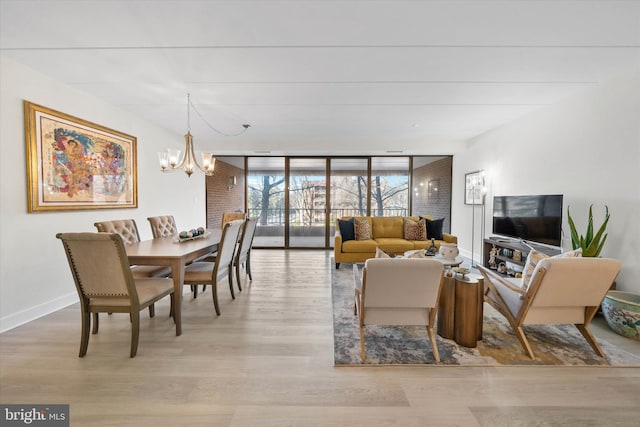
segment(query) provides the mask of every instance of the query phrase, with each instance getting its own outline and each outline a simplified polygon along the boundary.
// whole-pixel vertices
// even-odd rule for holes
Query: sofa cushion
[[[371,239],[371,227],[369,221],[366,219],[356,218],[354,224],[355,236],[355,240],[367,240]]]
[[[404,239],[400,238],[376,238],[375,240],[381,249],[385,251],[390,252],[402,254],[406,251],[413,249],[413,243]]]
[[[342,243],[342,252],[347,253],[375,253],[376,249],[379,246],[375,240],[351,240]]]
[[[349,219],[345,220],[338,219],[339,230],[342,237],[343,242],[355,239],[355,232],[354,225],[355,221],[353,217]]]
[[[403,217],[371,217],[372,223],[372,239],[383,238],[402,238],[404,225]]]
[[[420,217],[426,219],[427,235],[427,239],[443,240],[443,228],[444,218],[433,220],[429,219],[425,217]]]
[[[404,231],[403,235],[404,239],[414,241],[418,241],[427,240],[427,235],[426,220],[422,219],[418,221],[415,221],[409,218],[404,218]]]

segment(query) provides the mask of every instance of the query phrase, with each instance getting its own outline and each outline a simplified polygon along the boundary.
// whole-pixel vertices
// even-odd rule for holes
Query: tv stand
[[[509,262],[517,265],[524,266],[528,255],[532,247],[536,250],[550,256],[556,255],[560,253],[560,250],[548,247],[537,245],[534,243],[527,242],[527,244],[523,243],[522,241],[494,236],[484,239],[483,250],[483,265],[489,269],[489,264],[490,252],[494,245],[498,251],[496,258],[496,263],[505,262]],[[519,251],[521,255],[519,260],[514,257],[515,251]],[[504,252],[505,249],[512,251],[514,252],[510,254]]]

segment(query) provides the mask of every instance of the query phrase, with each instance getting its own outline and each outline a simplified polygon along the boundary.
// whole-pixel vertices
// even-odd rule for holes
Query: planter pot
[[[640,294],[620,291],[609,291],[602,302],[602,310],[608,324],[614,332],[633,339],[640,340]]]

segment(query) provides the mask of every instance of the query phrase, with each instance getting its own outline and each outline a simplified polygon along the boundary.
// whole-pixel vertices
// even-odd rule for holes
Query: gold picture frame
[[[126,208],[137,208],[137,139],[133,136],[24,100],[26,152],[28,183],[28,212],[101,209]]]

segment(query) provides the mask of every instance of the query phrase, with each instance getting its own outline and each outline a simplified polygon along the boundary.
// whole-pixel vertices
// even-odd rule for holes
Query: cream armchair
[[[366,362],[366,354],[364,334],[365,326],[369,324],[388,325],[415,325],[426,326],[436,363],[441,361],[436,343],[434,328],[443,273],[443,264],[436,260],[427,259],[373,258],[367,260],[361,275],[357,265],[353,265],[356,303],[355,310],[359,317],[360,340],[362,362]]]
[[[509,322],[522,346],[531,359],[536,359],[523,330],[523,325],[540,324],[574,324],[595,352],[602,357],[605,356],[589,329],[589,325],[599,306],[620,270],[621,265],[619,261],[611,259],[578,257],[579,258],[548,258],[540,260],[533,272],[527,291],[523,290],[518,279],[507,279],[482,266],[478,266],[485,279],[486,291],[485,300],[500,312]]]

